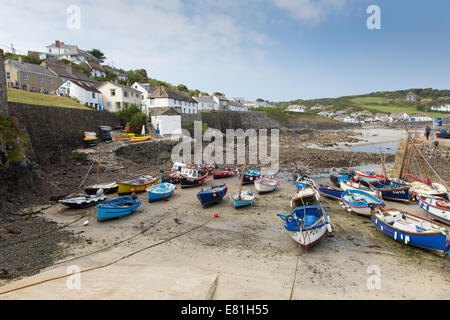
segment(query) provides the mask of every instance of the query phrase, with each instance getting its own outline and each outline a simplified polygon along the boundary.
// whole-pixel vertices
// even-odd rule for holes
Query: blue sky
[[[3,9],[0,13],[0,45],[13,45],[19,50],[42,50],[56,39],[69,44],[77,44],[83,49],[100,48],[108,58],[106,63],[126,69],[146,68],[150,77],[208,92],[219,91],[231,97],[262,98],[273,101],[330,97],[420,87],[448,89],[450,82],[450,45],[448,38],[450,27],[450,3],[445,0],[424,1],[414,0],[227,0],[220,1],[212,0],[146,0],[101,0],[41,1],[31,4],[25,0],[1,0]],[[381,30],[369,30],[366,26],[368,5],[378,5],[381,10]],[[66,24],[70,15],[66,12],[69,5],[77,5],[80,9],[80,29],[69,29]]]

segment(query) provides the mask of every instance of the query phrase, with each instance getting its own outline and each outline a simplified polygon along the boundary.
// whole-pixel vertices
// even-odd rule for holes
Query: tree
[[[102,64],[106,59],[106,58],[103,52],[102,52],[98,49],[93,49],[87,52],[91,53],[90,54],[99,59]]]
[[[185,92],[189,92],[188,87],[187,89],[186,85],[182,84],[180,84],[176,87],[177,89],[177,90]]]

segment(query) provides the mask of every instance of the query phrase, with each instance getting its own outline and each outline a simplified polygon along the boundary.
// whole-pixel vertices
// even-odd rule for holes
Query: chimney
[[[73,71],[72,70],[72,63],[71,63],[67,65],[65,65],[66,72],[67,72],[72,75]]]
[[[44,60],[41,64],[41,66],[45,68],[46,69],[48,69],[48,65],[47,60]]]
[[[115,83],[115,84],[119,84],[118,78],[116,76]]]
[[[23,57],[21,56],[19,56],[18,60],[20,64],[23,64]]]
[[[130,84],[129,80],[127,80],[127,81],[127,85],[129,88]]]

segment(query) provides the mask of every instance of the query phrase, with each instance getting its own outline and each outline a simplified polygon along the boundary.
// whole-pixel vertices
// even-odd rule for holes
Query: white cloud
[[[328,16],[332,12],[340,9],[344,7],[346,0],[273,0],[276,6],[286,10],[295,19],[302,22],[313,25],[317,25],[324,21]]]

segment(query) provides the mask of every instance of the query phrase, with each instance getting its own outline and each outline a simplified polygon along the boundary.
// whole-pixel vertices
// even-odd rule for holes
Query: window
[[[44,83],[44,79],[42,75],[39,75],[39,83]]]
[[[111,103],[109,102],[106,103],[106,108],[109,109],[111,108]]]
[[[48,83],[50,84],[54,84],[54,79],[51,77],[48,78]]]
[[[24,73],[23,76],[23,80],[28,81],[29,79],[29,74],[28,73]]]
[[[93,103],[90,103],[90,107],[93,107]]]
[[[121,109],[121,105],[120,102],[116,102],[116,109],[120,110]]]
[[[125,109],[128,108],[128,103],[124,103],[124,107]]]
[[[150,99],[150,104],[153,105],[155,104],[155,99],[153,98]]]
[[[116,93],[115,89],[111,89],[110,92],[111,96],[115,96],[116,94]]]
[[[124,93],[124,97],[128,97],[128,92],[124,90],[123,95]]]
[[[6,79],[9,80],[10,80],[10,74],[8,71],[6,74]]]
[[[96,98],[96,93],[94,92],[92,92],[92,98],[96,99],[94,98]]]

